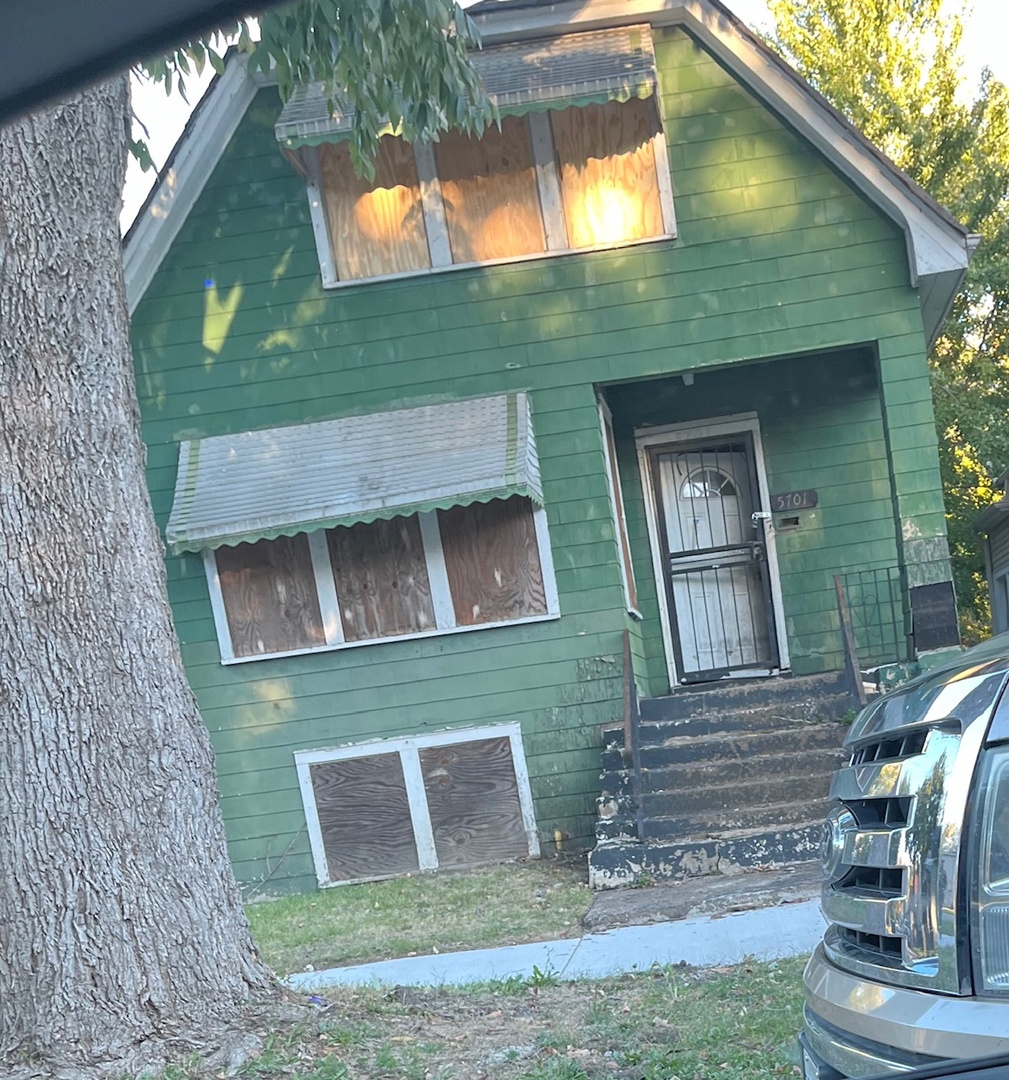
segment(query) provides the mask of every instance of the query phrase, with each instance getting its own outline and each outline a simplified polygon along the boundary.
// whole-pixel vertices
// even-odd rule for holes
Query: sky
[[[135,112],[148,130],[147,142],[155,165],[160,169],[183,130],[190,112],[209,84],[212,73],[208,66],[202,78],[193,81],[188,88],[189,105],[176,92],[167,97],[162,86],[133,84]],[[973,0],[965,26],[963,45],[968,85],[976,85],[982,68],[987,66],[1004,82],[1009,82],[1009,50],[1004,43],[1009,42],[1009,2],[1005,0]],[[143,172],[132,158],[127,173],[121,222],[124,231],[136,216],[155,180],[155,171]],[[772,25],[765,0],[724,0],[728,7],[742,20],[756,29],[768,30]]]

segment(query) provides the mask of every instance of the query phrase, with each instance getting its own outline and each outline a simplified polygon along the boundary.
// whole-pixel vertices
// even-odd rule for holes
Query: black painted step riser
[[[642,797],[642,809],[644,817],[675,816],[713,811],[739,811],[787,802],[815,801],[827,798],[832,773],[826,771],[822,774],[784,779],[778,778],[748,783],[733,784],[723,787],[697,787],[676,792],[645,793]]]
[[[630,754],[625,753],[622,749],[614,749],[608,748],[603,750],[601,758],[601,767],[604,772],[618,772],[630,768],[631,763],[630,758]]]
[[[589,854],[590,884],[597,888],[631,883],[642,875],[658,880],[674,880],[755,867],[781,866],[805,862],[818,857],[819,839],[819,826],[808,826],[799,829],[768,832],[727,841],[706,841],[701,843],[673,845],[612,844],[598,846]]]
[[[639,704],[641,718],[658,720],[711,715],[743,709],[796,706],[800,708],[817,707],[830,701],[851,697],[844,672],[815,676],[735,681],[709,685],[697,689],[679,688],[667,696],[642,699]]]
[[[633,794],[632,777],[630,771],[610,771],[600,774],[600,795],[604,797],[629,797]]]
[[[682,841],[686,839],[721,835],[728,831],[743,829],[768,829],[789,827],[797,823],[822,822],[831,806],[826,799],[774,806],[752,807],[737,811],[703,812],[665,817],[657,816],[644,818],[642,824],[642,839],[654,841]]]
[[[693,762],[659,768],[641,768],[641,783],[643,792],[689,791],[699,787],[716,786],[776,779],[785,790],[792,781],[809,775],[833,772],[849,757],[844,752],[833,748],[809,750],[793,756],[756,757],[704,764]]]
[[[595,824],[595,836],[597,841],[605,842],[615,840],[637,841],[639,839],[636,827],[634,822],[612,820],[607,822],[600,821]]]
[[[839,749],[847,727],[831,724],[815,725],[796,725],[794,729],[763,733],[742,733],[731,736],[703,739],[676,739],[666,745],[641,747],[639,753],[642,766],[651,768],[690,763],[700,764],[750,758],[759,755],[789,753],[800,755],[808,750]],[[604,769],[608,760],[622,760],[622,758],[608,759],[605,755],[614,752],[606,750],[604,757]]]

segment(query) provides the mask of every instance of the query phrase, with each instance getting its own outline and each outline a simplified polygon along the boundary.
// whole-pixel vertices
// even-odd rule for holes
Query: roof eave
[[[839,173],[904,231],[911,285],[918,288],[926,334],[930,343],[937,334],[959,288],[975,245],[965,229],[867,140],[795,72],[717,0],[564,0],[554,3],[477,12],[473,16],[487,44],[646,21],[654,26],[679,25],[697,39],[744,85],[820,151]],[[123,244],[129,307],[134,311],[261,83],[247,75],[243,57],[235,56],[210,94],[196,121],[182,136],[153,194]]]

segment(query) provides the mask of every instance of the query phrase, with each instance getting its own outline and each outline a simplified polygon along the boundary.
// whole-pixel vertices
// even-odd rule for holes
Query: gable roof
[[[718,0],[483,0],[467,11],[477,24],[485,43],[494,44],[646,22],[654,26],[680,26],[699,42],[758,99],[809,142],[873,205],[898,225],[904,233],[912,285],[917,286],[927,340],[933,342],[959,288],[978,240],[882,153]],[[250,78],[241,57],[232,58],[225,73],[210,90],[177,145],[152,194],[123,241],[128,303],[134,311],[261,83]]]

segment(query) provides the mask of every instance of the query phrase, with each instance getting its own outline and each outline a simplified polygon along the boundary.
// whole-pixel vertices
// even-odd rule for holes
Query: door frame
[[[659,607],[662,638],[671,690],[680,685],[672,639],[672,613],[667,595],[656,494],[648,458],[648,448],[709,438],[718,438],[747,433],[752,437],[760,507],[766,513],[770,500],[759,421],[757,413],[741,413],[727,416],[635,429],[634,433],[639,472],[644,498],[646,522]],[[763,519],[774,628],[776,636],[781,671],[787,671],[790,666],[773,517]]]

